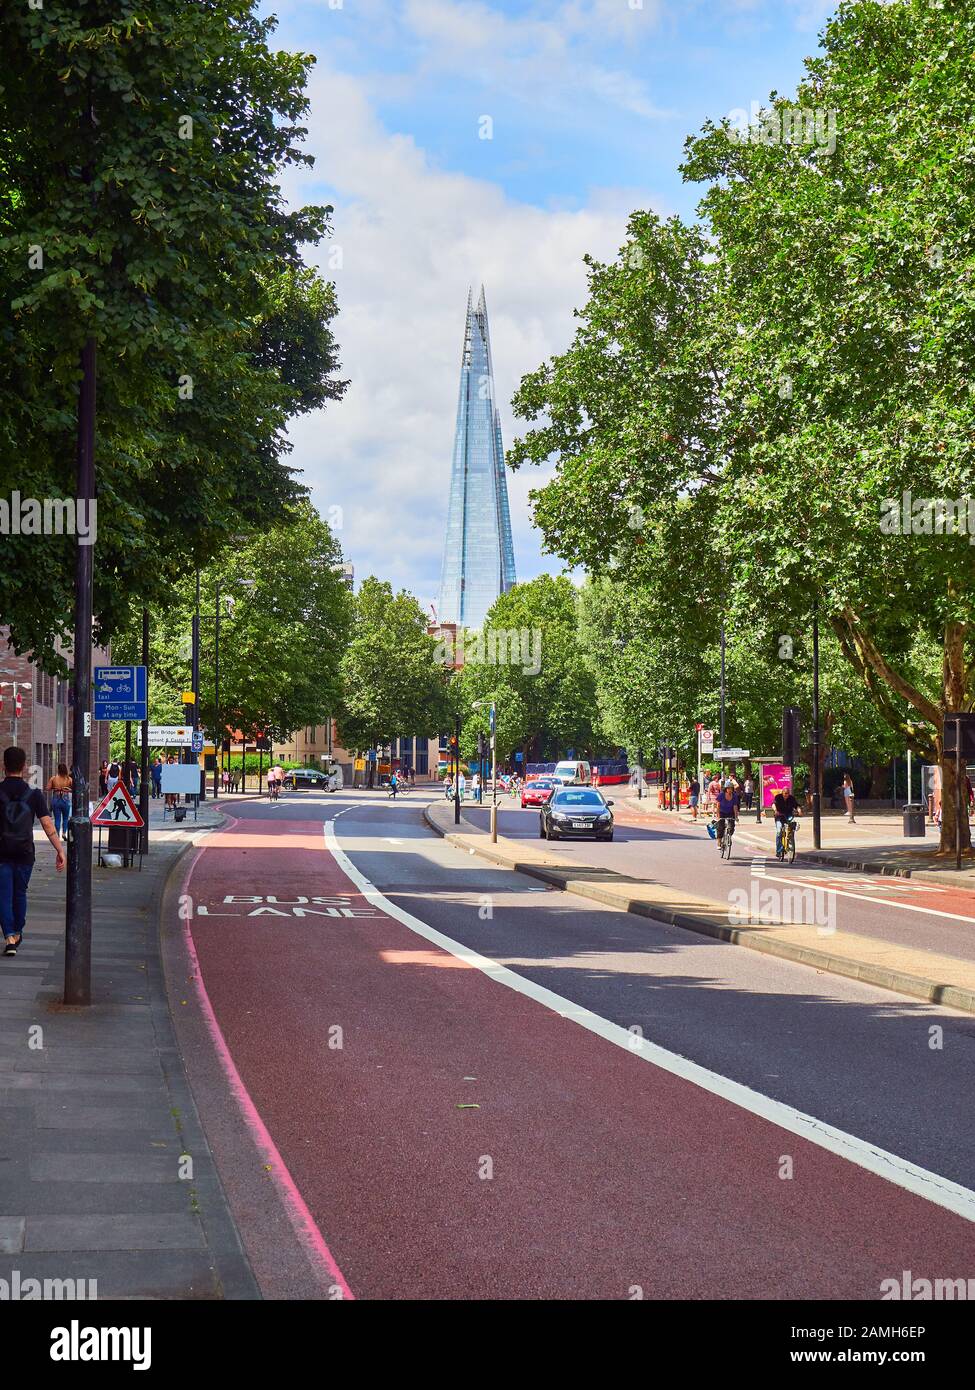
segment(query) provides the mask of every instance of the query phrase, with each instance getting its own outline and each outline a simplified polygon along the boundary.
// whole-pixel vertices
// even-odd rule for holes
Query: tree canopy
[[[277,181],[287,166],[311,161],[300,149],[310,56],[270,50],[274,20],[259,18],[254,0],[45,0],[43,7],[5,6],[0,16],[2,134],[0,142],[0,296],[8,311],[0,320],[0,477],[4,489],[37,498],[73,496],[80,349],[93,336],[98,350],[96,617],[102,639],[121,628],[130,595],[157,607],[192,566],[206,563],[239,532],[272,523],[303,491],[287,464],[286,420],[342,394],[331,322],[337,309],[333,289],[300,263],[301,247],[325,235],[330,208],[288,209]],[[74,539],[67,536],[8,536],[0,585],[0,611],[16,646],[58,666],[53,643],[70,635]]]
[[[680,625],[688,643],[701,652],[713,644],[715,618],[741,631],[770,624],[799,637],[817,612],[896,740],[931,760],[941,758],[944,713],[975,705],[975,558],[967,502],[973,479],[975,301],[969,291],[975,243],[971,186],[974,16],[966,5],[888,4],[841,4],[793,100],[772,94],[754,138],[712,123],[688,143],[684,175],[707,185],[698,228],[636,212],[616,262],[590,265],[589,293],[572,346],[523,380],[514,408],[532,427],[510,450],[511,465],[556,458],[555,478],[533,494],[534,514],[549,546],[565,559],[641,588],[651,622]],[[954,846],[953,764],[945,761],[944,850]]]

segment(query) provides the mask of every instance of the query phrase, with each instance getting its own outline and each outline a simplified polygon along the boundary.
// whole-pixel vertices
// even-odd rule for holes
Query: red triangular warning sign
[[[91,825],[100,827],[121,826],[128,828],[141,828],[144,822],[130,794],[124,784],[120,781],[111,788],[107,794],[97,805],[91,817]]]

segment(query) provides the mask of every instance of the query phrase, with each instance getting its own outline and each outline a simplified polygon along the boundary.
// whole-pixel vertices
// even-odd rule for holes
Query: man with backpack
[[[27,892],[35,858],[33,823],[37,818],[56,853],[56,870],[61,873],[65,867],[65,853],[44,795],[39,789],[30,787],[25,777],[27,755],[24,750],[12,746],[3,750],[4,778],[0,783],[0,918],[4,939],[4,956],[15,956],[25,927],[27,910]]]

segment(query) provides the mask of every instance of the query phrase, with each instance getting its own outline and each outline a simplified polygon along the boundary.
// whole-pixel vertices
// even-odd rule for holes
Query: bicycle
[[[719,848],[721,857],[730,861],[732,857],[733,838],[735,825],[735,820],[734,816],[727,816],[725,820],[723,831],[719,838]]]
[[[776,850],[776,859],[780,862],[785,862],[787,857],[790,864],[794,862],[796,850],[795,838],[797,826],[795,819],[790,817],[779,829]]]

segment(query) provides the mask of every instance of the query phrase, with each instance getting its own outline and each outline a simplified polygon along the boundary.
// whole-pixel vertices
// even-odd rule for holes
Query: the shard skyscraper
[[[508,592],[515,583],[514,556],[499,415],[496,404],[486,305],[483,286],[475,309],[470,292],[468,298],[450,492],[438,614],[440,621],[478,629],[498,595]]]

